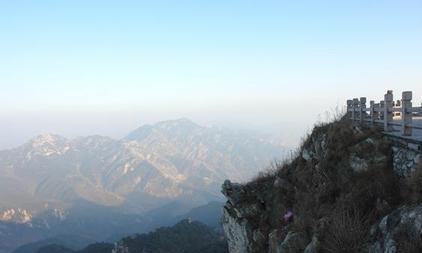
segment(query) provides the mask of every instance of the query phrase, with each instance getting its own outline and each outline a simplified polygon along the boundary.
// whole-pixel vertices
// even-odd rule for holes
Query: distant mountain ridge
[[[79,208],[75,211],[71,210],[66,219],[59,221],[52,219],[37,217],[32,220],[31,227],[26,224],[22,224],[4,223],[7,225],[21,226],[14,230],[12,226],[10,230],[20,235],[15,234],[15,238],[30,236],[32,231],[32,237],[37,236],[38,239],[29,243],[23,244],[11,252],[16,253],[36,253],[38,249],[51,245],[59,245],[75,251],[80,250],[92,243],[104,241],[110,243],[115,242],[125,237],[135,234],[139,234],[151,232],[160,227],[165,227],[172,226],[185,219],[189,219],[193,221],[197,221],[207,225],[212,228],[218,233],[222,233],[220,223],[223,202],[211,202],[206,205],[194,208],[185,213],[180,214],[185,207],[182,203],[174,202],[159,208],[159,210],[153,210],[142,216],[113,213],[108,209],[97,209],[100,207],[88,207],[84,209]],[[0,237],[0,249],[3,249],[1,243],[9,243],[13,237],[4,236],[4,232],[2,237]],[[47,228],[45,225],[47,221],[51,227]],[[179,209],[174,212],[174,208]]]
[[[221,200],[220,185],[227,178],[238,181],[243,181],[251,177],[275,158],[282,159],[288,150],[269,137],[253,134],[241,133],[214,127],[203,127],[187,119],[179,119],[141,126],[120,140],[102,136],[92,136],[70,139],[52,134],[40,135],[23,145],[14,149],[0,151],[0,223],[7,224],[0,228],[0,232],[8,233],[12,227],[17,231],[28,230],[28,234],[37,227],[44,229],[52,224],[65,223],[71,226],[70,222],[77,221],[78,210],[90,213],[88,206],[96,206],[93,210],[105,209],[108,213],[143,215],[170,203],[177,203],[178,209],[170,210],[178,213],[170,214],[176,217],[198,206],[204,205],[211,201]],[[99,218],[88,214],[89,224],[101,224],[90,220]],[[14,245],[9,240],[4,242],[0,238],[0,244]],[[10,222],[21,223],[21,226],[9,225]],[[27,237],[22,237],[17,241],[22,242]],[[25,223],[33,228],[24,227]],[[35,236],[35,240],[43,239]],[[139,225],[146,221],[140,220]]]
[[[122,239],[116,243],[112,252],[115,253],[138,252],[160,252],[164,253],[168,252],[177,253],[228,253],[227,244],[223,235],[218,233],[211,228],[201,223],[187,219],[182,221],[171,227],[162,227],[151,233],[138,235],[134,235]]]
[[[228,253],[227,244],[221,233],[206,225],[189,219],[185,219],[170,227],[163,227],[159,228],[153,232],[146,234],[137,234],[126,237],[113,244],[107,243],[96,243],[79,250],[73,250],[61,243],[53,243],[45,245],[37,249],[34,253],[123,253],[132,252],[183,253]]]
[[[105,206],[125,206],[125,208],[138,213],[157,206],[166,201],[185,197],[204,203],[211,199],[221,199],[219,187],[223,179],[244,180],[256,173],[257,168],[261,168],[273,159],[282,157],[286,149],[258,136],[249,136],[219,129],[202,127],[186,119],[179,119],[140,127],[121,140],[114,140],[108,137],[96,136],[82,137],[70,140],[57,135],[47,134],[41,135],[16,149],[0,151],[0,182],[6,182],[0,185],[0,219],[7,220],[6,211],[18,213],[17,208],[28,210],[32,214],[51,207],[62,207],[81,199]],[[138,200],[150,198],[150,207],[133,205],[133,199]],[[14,199],[8,199],[10,193]],[[13,183],[13,188],[8,187]]]

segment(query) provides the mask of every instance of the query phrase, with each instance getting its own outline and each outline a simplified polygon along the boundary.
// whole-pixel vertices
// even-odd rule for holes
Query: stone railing
[[[420,118],[422,114],[422,106],[418,107],[412,107],[412,91],[403,91],[401,100],[394,101],[393,93],[390,89],[384,96],[384,100],[380,101],[379,103],[375,103],[375,101],[370,101],[370,106],[367,108],[366,101],[367,103],[366,97],[356,98],[347,101],[347,112],[351,119],[355,121],[359,121],[363,124],[368,124],[381,126],[386,133],[397,133],[402,136],[417,138],[415,134],[415,130],[422,130],[422,122]],[[417,121],[415,120],[419,117]]]

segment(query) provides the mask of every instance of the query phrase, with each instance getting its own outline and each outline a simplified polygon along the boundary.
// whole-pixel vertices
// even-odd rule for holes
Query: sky
[[[164,120],[187,117],[201,124],[266,132],[279,136],[286,145],[294,145],[316,122],[325,118],[325,113],[341,108],[349,98],[366,96],[370,99],[380,100],[387,89],[393,89],[397,100],[403,90],[413,90],[416,104],[420,104],[422,96],[422,1],[378,1],[373,0],[339,1],[265,1],[232,0],[174,1],[94,1],[14,1],[0,0],[0,149],[15,147],[41,133],[51,132],[70,137],[98,134],[119,138],[143,124]]]

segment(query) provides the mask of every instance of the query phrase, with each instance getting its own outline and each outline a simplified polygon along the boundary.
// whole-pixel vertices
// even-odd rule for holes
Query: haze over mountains
[[[287,154],[287,149],[274,140],[268,137],[200,126],[187,119],[179,119],[140,127],[119,141],[101,136],[91,136],[71,139],[51,134],[43,134],[15,149],[0,151],[0,233],[4,235],[0,247],[10,249],[23,243],[54,236],[69,232],[95,240],[102,240],[122,234],[145,231],[152,229],[164,222],[183,215],[193,208],[215,201],[221,200],[220,187],[223,181],[228,178],[237,181],[245,181],[276,158],[281,159]],[[9,240],[17,233],[24,234],[17,241]]]

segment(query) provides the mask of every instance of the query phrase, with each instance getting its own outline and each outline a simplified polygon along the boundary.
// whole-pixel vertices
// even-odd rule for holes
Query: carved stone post
[[[349,117],[350,119],[352,116],[352,110],[351,112],[353,105],[353,100],[347,100],[347,114]]]
[[[388,132],[391,131],[392,131],[392,127],[388,124],[393,121],[393,112],[392,112],[394,100],[393,99],[393,94],[392,90],[388,90],[384,97],[384,131]]]
[[[380,119],[384,120],[384,110],[385,104],[384,100],[381,100],[379,104],[380,106],[380,110],[379,115],[380,113]]]
[[[374,105],[375,110],[374,108],[375,119],[378,120],[382,119],[382,113],[380,112],[381,108],[381,103],[378,103]]]
[[[364,123],[364,118],[366,114],[366,97],[361,97],[360,100],[360,120],[361,124]]]
[[[354,98],[353,101],[353,106],[352,119],[355,120],[357,119],[357,111],[359,107],[359,100],[356,98]]]
[[[370,115],[371,125],[374,125],[375,115],[375,110],[374,112],[375,107],[375,103],[372,99],[370,102]]]
[[[412,97],[412,92],[410,91],[405,91],[403,92],[402,93],[402,99],[401,103],[402,109],[401,113],[402,123],[402,135],[407,136],[411,136],[412,134],[412,129],[410,126],[412,123],[412,101],[411,103]]]

